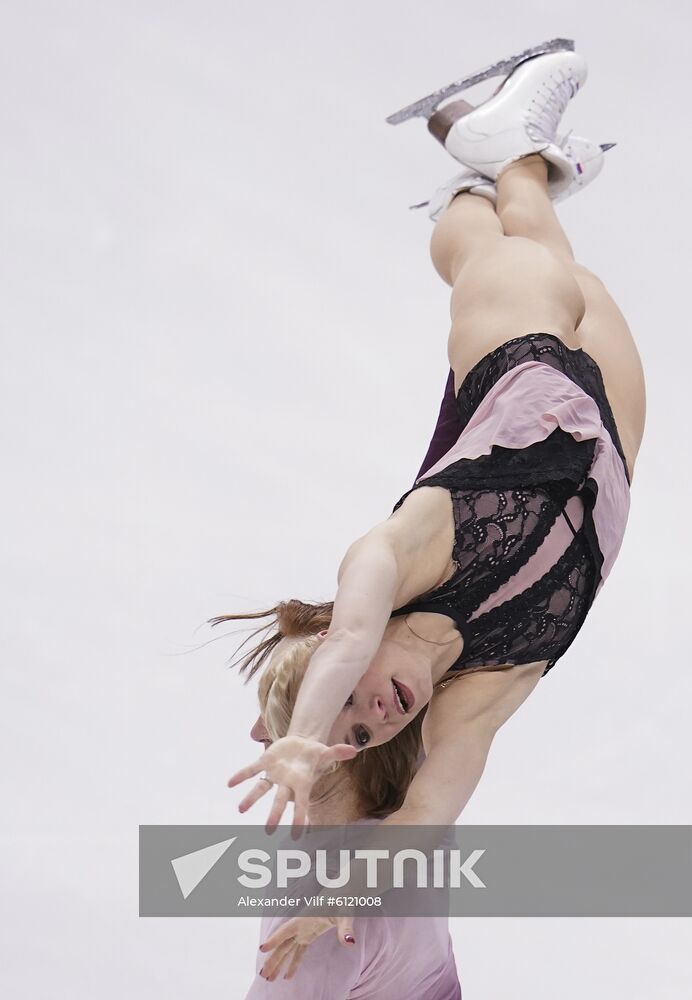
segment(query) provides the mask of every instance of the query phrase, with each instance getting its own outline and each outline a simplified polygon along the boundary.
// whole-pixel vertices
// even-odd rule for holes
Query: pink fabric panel
[[[610,572],[620,549],[628,517],[630,504],[630,490],[623,470],[622,461],[607,431],[604,427],[596,445],[596,452],[590,473],[597,482],[599,490],[593,514],[594,522],[604,560],[600,588]]]
[[[330,930],[311,943],[294,977],[287,981],[281,977],[271,983],[258,975],[267,955],[258,951],[257,973],[245,1000],[463,1000],[446,917],[358,917],[354,926],[355,946],[345,946],[339,942],[334,931]],[[261,941],[265,940],[283,922],[282,918],[263,916],[261,926]]]
[[[355,945],[341,945],[332,929],[311,943],[293,979],[269,982],[258,975],[267,955],[258,951],[256,962],[257,974],[245,1000],[383,1000],[463,1000],[446,917],[357,917],[354,926]],[[285,921],[282,917],[262,916],[260,942],[264,940]],[[353,822],[353,826],[377,826],[380,820],[363,818]],[[287,846],[294,846],[286,833],[280,841]]]
[[[630,503],[629,488],[620,456],[607,430],[602,423],[598,406],[594,400],[564,374],[541,362],[529,361],[514,368],[501,377],[484,398],[455,443],[444,456],[419,479],[419,483],[460,459],[473,459],[491,452],[493,445],[517,449],[524,448],[548,437],[558,426],[578,440],[596,439],[595,455],[590,474],[597,481],[599,489],[593,513],[594,524],[603,556],[602,585],[613,566],[621,545],[628,516]]]

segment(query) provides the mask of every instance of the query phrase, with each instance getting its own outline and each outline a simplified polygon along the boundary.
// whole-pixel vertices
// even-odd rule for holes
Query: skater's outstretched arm
[[[278,824],[289,801],[294,800],[294,826],[306,823],[310,792],[321,772],[335,761],[349,759],[357,754],[358,733],[344,732],[344,742],[327,746],[326,741],[337,717],[380,646],[400,585],[400,572],[396,553],[389,539],[389,529],[386,523],[373,529],[350,547],[339,568],[337,593],[330,628],[311,659],[300,689],[287,736],[271,745],[257,761],[235,773],[227,782],[230,788],[271,768],[271,781],[261,778],[240,804],[240,811],[246,811],[276,784],[276,793],[266,828],[272,831]]]
[[[339,568],[337,576],[338,586],[330,628],[321,646],[311,660],[294,709],[288,735],[303,736],[325,742],[339,711],[366,670],[379,647],[401,582],[398,562],[395,550],[389,540],[387,525],[381,525],[351,545]]]

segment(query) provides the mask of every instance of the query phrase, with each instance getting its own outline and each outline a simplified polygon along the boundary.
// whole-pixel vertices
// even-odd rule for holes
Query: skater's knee
[[[431,259],[435,270],[445,283],[451,286],[454,284],[453,258],[454,254],[454,248],[446,235],[446,231],[438,223],[433,230],[429,245]]]
[[[505,235],[509,237],[522,237],[543,246],[561,259],[572,263],[574,259],[571,245],[566,235],[551,213],[547,215],[529,201],[524,199],[511,199],[503,205],[501,217]]]
[[[523,199],[515,198],[506,201],[502,208],[501,218],[504,231],[506,236],[524,236],[533,240],[541,228],[536,218],[535,207]]]
[[[453,200],[437,221],[430,238],[430,253],[433,265],[440,276],[450,286],[454,285],[460,271],[472,259],[484,259],[493,248],[504,240],[503,229],[488,199],[468,194],[462,194]]]

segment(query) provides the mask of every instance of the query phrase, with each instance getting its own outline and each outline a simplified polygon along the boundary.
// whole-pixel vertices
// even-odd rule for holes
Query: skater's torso
[[[399,608],[427,591],[440,586],[452,577],[456,567],[451,555],[455,534],[450,497],[447,490],[433,486],[416,489],[408,495],[402,505],[386,524],[402,570],[401,585],[394,606]],[[645,406],[644,382],[639,354],[630,332],[623,320],[611,325],[609,341],[602,334],[602,327],[590,325],[586,317],[570,341],[563,337],[556,338],[571,351],[584,351],[599,366],[605,390],[612,412],[630,479],[642,437]],[[458,338],[455,352],[450,351],[450,362],[454,370],[457,391],[476,364],[505,342],[503,338],[467,336],[464,340]]]

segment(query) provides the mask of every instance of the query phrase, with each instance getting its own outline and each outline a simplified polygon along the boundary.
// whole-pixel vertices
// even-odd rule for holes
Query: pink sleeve
[[[296,972],[290,980],[283,979],[285,968],[281,970],[277,979],[271,983],[258,974],[266,957],[258,951],[257,973],[245,1000],[332,1000],[347,1000],[353,987],[358,983],[364,963],[364,935],[358,935],[356,922],[356,945],[348,946],[339,943],[334,928],[322,935],[308,947]],[[283,919],[262,920],[262,941],[284,921]]]

